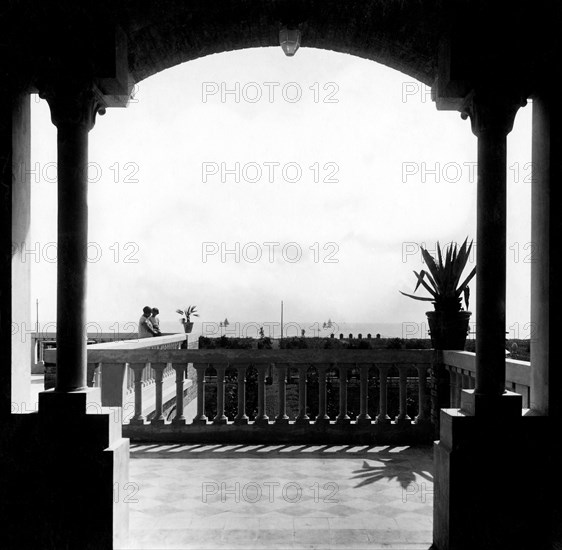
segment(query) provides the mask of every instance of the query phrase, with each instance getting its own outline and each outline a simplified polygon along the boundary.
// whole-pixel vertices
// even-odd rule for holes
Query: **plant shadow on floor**
[[[400,457],[399,454],[388,450],[379,452],[373,457],[363,461],[362,469],[353,471],[353,479],[359,480],[359,483],[354,487],[359,488],[386,479],[390,481],[397,480],[405,491],[412,483],[417,483],[421,478],[429,482],[433,483],[433,476],[427,467],[432,468],[432,464],[428,465],[426,460],[415,461],[415,460]],[[369,461],[373,461],[378,464],[369,464]]]

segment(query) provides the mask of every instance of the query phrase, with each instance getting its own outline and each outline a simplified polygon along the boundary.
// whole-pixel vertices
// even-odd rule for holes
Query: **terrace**
[[[4,521],[1,547],[95,549],[141,545],[200,546],[205,537],[230,544],[242,535],[236,527],[242,515],[251,534],[241,544],[260,544],[274,536],[294,547],[312,546],[311,539],[333,547],[349,537],[357,546],[393,543],[408,547],[408,513],[402,514],[397,491],[412,492],[433,474],[433,535],[427,521],[420,523],[421,545],[431,542],[439,550],[527,550],[556,548],[561,540],[559,511],[551,485],[560,458],[560,378],[556,342],[562,326],[555,307],[561,302],[560,267],[554,260],[561,232],[559,145],[553,71],[562,53],[558,38],[561,18],[556,2],[495,4],[491,2],[293,1],[165,2],[125,2],[99,3],[61,2],[54,6],[30,0],[11,3],[0,15],[3,30],[0,141],[2,271],[0,313],[0,420],[3,436],[0,469],[0,515]],[[476,265],[476,355],[447,351],[401,356],[343,354],[209,353],[203,350],[146,349],[100,350],[98,358],[88,357],[86,299],[88,227],[88,139],[97,115],[128,103],[133,85],[159,72],[206,55],[247,48],[278,47],[291,26],[302,47],[328,49],[380,62],[430,87],[437,109],[458,111],[469,123],[477,142]],[[13,414],[14,403],[24,401],[29,388],[29,342],[14,336],[12,324],[30,326],[30,267],[26,257],[30,238],[30,173],[20,168],[31,166],[30,94],[37,92],[47,99],[57,134],[57,368],[55,389],[41,392],[37,414]],[[533,100],[531,318],[534,335],[530,366],[505,360],[508,137],[518,111],[529,99]],[[301,506],[289,509],[292,521],[280,521],[280,507],[268,519],[251,507],[226,510],[216,499],[211,507],[223,517],[182,499],[206,482],[259,481],[253,457],[263,456],[276,482],[337,482],[344,493],[358,498],[328,512]],[[433,470],[388,458],[400,439],[413,438],[417,445],[432,438],[439,421],[439,441],[434,445]],[[300,438],[324,445],[312,459],[290,458],[290,477],[281,477],[283,453]],[[168,458],[146,459],[157,446],[139,448],[135,442],[159,436],[173,446],[154,454],[184,453],[181,470]],[[230,365],[235,369],[237,412],[234,419],[225,418],[225,376]],[[294,422],[286,410],[286,374],[299,381],[299,406]],[[276,374],[278,403],[274,414],[269,414],[264,379],[269,364]],[[249,408],[244,394],[253,392],[249,371],[257,372],[258,413]],[[169,422],[164,414],[170,385],[176,389],[176,414]],[[128,483],[135,483],[150,496],[135,509]],[[101,364],[101,381],[91,378],[99,387],[88,387],[88,362]],[[335,439],[345,459],[329,458],[325,473],[321,462]],[[257,446],[251,459],[231,458],[245,441]],[[378,474],[394,460],[397,474],[386,487]],[[216,389],[216,402],[206,411],[206,375]],[[353,488],[355,475],[373,472],[373,484]],[[345,404],[359,390],[359,410],[352,420]],[[314,389],[318,410],[307,417],[308,387]],[[389,515],[401,539],[384,539]],[[121,412],[134,394],[133,417],[124,423]],[[216,477],[184,485],[188,473]],[[337,403],[328,402],[328,384],[338,387]],[[397,382],[398,402],[389,409],[389,393]],[[278,449],[265,450],[279,435],[283,440]],[[126,541],[131,507],[133,540]],[[266,534],[272,524],[286,533]],[[144,407],[153,398],[154,418]],[[104,391],[104,379],[118,381]]]
[[[181,334],[143,340],[87,346],[88,381],[100,390],[99,407],[112,407],[114,421],[123,423],[123,435],[131,439],[131,479],[123,489],[130,511],[129,541],[122,548],[307,548],[390,548],[427,549],[431,545],[433,522],[433,453],[430,445],[438,431],[439,407],[459,407],[462,389],[474,389],[476,369],[474,352],[394,349],[357,350],[279,350],[177,349],[186,336]],[[529,414],[530,362],[506,359],[506,389],[523,395],[524,415]],[[288,386],[296,388],[296,407],[288,411]],[[230,397],[235,416],[227,417],[226,387],[233,389]],[[47,363],[56,363],[56,349],[44,351]],[[347,398],[357,392],[359,408],[355,411]],[[247,394],[257,393],[256,407],[250,406]],[[254,369],[255,387],[251,387],[247,376]],[[311,412],[307,399],[318,405]],[[332,489],[338,498],[328,498]],[[266,381],[272,372],[272,385]]]

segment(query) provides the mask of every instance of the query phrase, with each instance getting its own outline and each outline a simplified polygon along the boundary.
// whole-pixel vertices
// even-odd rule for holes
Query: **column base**
[[[108,413],[86,414],[85,408],[79,412],[79,404],[95,403],[89,399],[96,393],[91,389],[64,394],[51,391],[40,396],[39,412],[35,414],[13,415],[6,421],[10,428],[4,431],[4,443],[11,452],[0,455],[0,468],[10,475],[0,476],[0,516],[3,520],[2,547],[7,549],[26,548],[82,548],[88,550],[100,548],[125,548],[128,535],[128,496],[137,491],[135,484],[129,484],[129,440],[121,437],[121,422]],[[74,412],[65,413],[65,405]]]
[[[465,414],[472,416],[479,416],[509,418],[516,418],[521,416],[522,406],[522,396],[513,392],[505,391],[503,395],[499,396],[489,396],[481,394],[477,394],[474,389],[464,389],[461,393],[461,405],[460,410]]]
[[[550,528],[550,500],[554,491],[548,479],[536,477],[538,472],[552,472],[554,467],[547,451],[549,438],[553,437],[548,417],[524,417],[520,414],[518,418],[470,416],[458,409],[443,409],[441,413],[441,439],[434,445],[434,550],[545,550],[549,548]]]

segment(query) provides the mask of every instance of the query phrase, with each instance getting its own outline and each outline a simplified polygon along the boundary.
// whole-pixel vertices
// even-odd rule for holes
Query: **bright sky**
[[[438,112],[426,87],[406,75],[368,60],[326,51],[302,48],[290,59],[278,48],[261,48],[209,56],[157,74],[136,86],[134,99],[127,109],[108,109],[90,133],[89,239],[88,321],[136,321],[144,304],[158,305],[162,320],[176,320],[175,308],[196,304],[204,321],[258,321],[278,319],[280,301],[284,299],[286,320],[334,319],[343,322],[424,322],[428,304],[403,297],[398,291],[413,292],[415,280],[411,270],[423,268],[417,243],[436,244],[476,237],[476,138],[457,112]],[[56,267],[52,242],[56,241],[56,134],[46,103],[34,95],[32,101],[32,195],[32,243],[39,243],[42,260],[32,264],[32,317],[35,321],[35,299],[39,298],[41,323],[56,319]],[[520,111],[508,143],[508,327],[517,325],[522,339],[529,321],[531,105]]]

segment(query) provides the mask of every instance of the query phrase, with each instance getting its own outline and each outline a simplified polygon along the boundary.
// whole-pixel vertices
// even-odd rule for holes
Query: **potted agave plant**
[[[432,297],[421,297],[399,291],[404,295],[417,300],[433,302],[435,310],[426,312],[428,320],[432,345],[436,349],[444,349],[463,350],[466,340],[471,312],[468,311],[470,291],[468,285],[476,273],[476,266],[470,273],[463,282],[458,284],[468,261],[473,242],[467,245],[468,237],[459,249],[451,243],[445,251],[445,257],[444,261],[439,243],[437,243],[437,260],[430,255],[427,250],[421,247],[423,258],[428,267],[428,271],[422,270],[419,273],[415,271],[417,282],[414,292],[422,285]],[[466,312],[462,307],[463,297],[466,305]]]
[[[198,317],[199,315],[196,310],[196,306],[189,306],[184,309],[177,309],[176,312],[183,316],[179,321],[183,324],[186,335],[187,334],[191,333],[193,328],[194,323],[191,320],[191,316]]]

